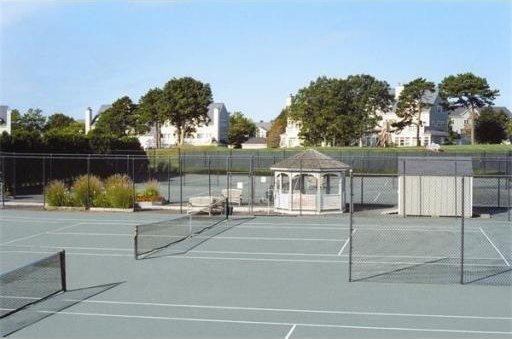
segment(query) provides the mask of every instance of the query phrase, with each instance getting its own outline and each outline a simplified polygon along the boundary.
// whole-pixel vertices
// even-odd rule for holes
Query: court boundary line
[[[214,309],[223,310],[236,310],[255,311],[291,313],[333,314],[353,315],[372,316],[412,317],[427,318],[473,319],[488,320],[512,320],[512,316],[508,317],[504,316],[486,316],[464,315],[437,314],[415,313],[385,312],[344,311],[330,310],[319,310],[284,308],[253,307],[233,306],[208,305],[188,304],[157,303],[145,302],[118,301],[108,300],[96,300],[88,299],[80,302],[87,304],[108,304],[130,306],[152,306],[157,307],[180,308]],[[5,297],[16,299],[40,299],[36,297],[28,297],[8,296]],[[63,299],[66,301],[80,301],[77,299]]]
[[[306,263],[312,263],[319,264],[317,263],[330,264],[348,264],[348,261],[340,260],[317,260],[295,259],[256,258],[225,257],[193,256],[186,255],[182,256],[173,256],[169,255],[168,258],[173,259],[185,259],[208,260],[231,261],[258,261],[275,262]],[[65,254],[69,256],[76,255],[106,257],[128,257],[133,258],[133,255],[125,254],[97,253],[68,252]],[[0,253],[26,253],[39,254],[54,253],[47,251],[0,251]],[[413,265],[418,264],[422,264],[425,262],[393,262],[393,264]],[[468,264],[465,266],[490,267],[502,267],[502,265],[482,265]],[[437,263],[431,265],[444,266],[452,266],[459,267],[459,264],[453,264]],[[368,261],[364,264],[388,264],[391,262]]]
[[[297,325],[295,324],[293,324],[293,325],[286,335],[285,338],[286,339],[290,339],[291,336],[295,329]]]
[[[337,256],[341,256],[342,253],[350,241],[351,239],[351,237],[348,237],[338,253]],[[352,237],[354,234],[357,230],[358,229],[354,229],[351,234]]]
[[[497,247],[491,240],[483,230],[481,227],[479,228],[481,232],[497,252],[501,258],[505,263],[508,267],[512,266],[510,264],[502,253]]]
[[[228,251],[206,250],[191,250],[186,253],[223,254],[234,254],[257,255],[269,256],[273,255],[278,256],[302,256],[334,257],[332,258],[341,257],[347,257],[349,254],[344,254],[340,255],[328,253],[312,253],[282,252],[261,252],[239,251]],[[85,249],[103,251],[118,251],[122,252],[127,251],[133,251],[133,248],[107,248],[85,247],[63,246],[39,245],[5,245],[6,247],[29,248],[56,248],[70,250],[78,249],[79,250]],[[445,256],[432,256],[410,255],[390,255],[386,256],[380,255],[366,255],[363,257],[374,258],[408,258],[431,259],[445,259]],[[499,260],[495,257],[469,257],[465,259],[480,260]],[[459,259],[458,257],[454,257],[451,259]],[[16,252],[14,251],[5,251],[8,252]],[[93,254],[101,254],[99,253],[90,253]],[[29,253],[31,251],[25,251]],[[53,253],[52,251],[47,253]],[[74,253],[72,252],[68,254]]]
[[[423,328],[401,327],[366,326],[328,324],[303,323],[279,322],[242,320],[210,318],[199,318],[177,317],[155,316],[132,315],[122,314],[97,313],[87,312],[79,312],[65,311],[61,312],[43,311],[37,311],[43,313],[77,316],[86,316],[110,318],[142,319],[153,320],[166,320],[198,322],[226,323],[239,324],[269,325],[282,326],[291,326],[295,325],[305,327],[343,328],[346,329],[371,330],[405,331],[414,332],[452,333],[491,334],[510,335],[512,332],[498,331],[463,330],[455,329]]]
[[[48,234],[52,231],[44,231],[46,232],[42,232],[23,237],[13,239],[6,242],[4,242],[0,243],[0,246],[2,246],[10,244],[14,242],[30,239],[40,236]],[[78,223],[74,224],[55,229],[53,232],[61,230],[67,229],[81,225],[82,223]]]

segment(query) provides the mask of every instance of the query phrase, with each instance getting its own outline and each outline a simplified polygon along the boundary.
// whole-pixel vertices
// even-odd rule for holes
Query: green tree
[[[356,115],[360,119],[354,127],[356,129],[355,134],[361,136],[373,132],[381,118],[378,113],[384,113],[391,109],[394,98],[391,94],[389,83],[377,79],[369,75],[363,74],[361,75],[352,75],[347,78],[348,89],[350,93],[352,115]]]
[[[255,137],[256,127],[254,123],[251,119],[246,117],[240,112],[235,112],[230,116],[229,125],[228,136],[228,140],[229,144],[233,145],[237,148],[241,147],[241,144],[246,141],[251,137]]]
[[[165,120],[169,120],[172,125],[176,128],[178,139],[178,144],[183,146],[184,138],[196,131],[196,128],[209,122],[208,114],[208,107],[212,102],[212,93],[209,84],[205,84],[190,77],[174,78],[165,84],[162,94],[161,107]]]
[[[488,106],[493,105],[494,100],[499,94],[499,90],[495,90],[491,89],[485,78],[479,77],[471,73],[463,73],[455,76],[451,75],[443,79],[439,87],[441,97],[446,101],[446,108],[453,110],[460,107],[463,107],[470,110],[470,117],[471,143],[474,144],[475,140],[475,131],[476,109]]]
[[[447,125],[448,133],[448,140],[449,144],[453,144],[455,140],[460,138],[460,137],[457,132],[456,133],[453,129],[453,120],[449,118],[448,121],[448,127]]]
[[[156,132],[156,147],[159,148],[161,147],[161,125],[165,122],[166,118],[164,112],[162,102],[162,90],[158,88],[153,88],[148,91],[145,95],[140,98],[138,108],[138,114],[141,127],[144,131],[144,132],[148,132],[152,126],[155,126]]]
[[[14,115],[13,125],[13,133],[19,132],[21,131],[42,133],[44,129],[46,118],[42,114],[42,110],[30,108],[25,114],[21,115],[16,111],[15,113],[11,112],[11,120]]]
[[[396,111],[396,115],[402,119],[393,126],[397,127],[399,131],[408,126],[412,125],[416,126],[416,138],[417,146],[421,146],[420,132],[423,122],[421,119],[421,113],[425,108],[429,108],[432,104],[426,101],[423,97],[429,92],[433,92],[435,89],[435,84],[423,78],[417,78],[406,84],[405,84],[403,89],[399,96]]]
[[[137,107],[128,96],[124,96],[113,103],[111,107],[103,112],[99,117],[95,129],[96,133],[101,133],[110,134],[114,136],[119,137],[138,134],[142,129],[137,114]]]
[[[476,140],[480,143],[499,144],[508,137],[507,132],[507,124],[509,121],[507,114],[501,110],[496,111],[488,107],[481,110],[480,114],[476,120],[475,125],[475,136]]]
[[[272,148],[278,148],[280,145],[280,135],[285,132],[287,119],[287,115],[288,109],[286,108],[281,111],[281,113],[273,121],[270,129],[267,134],[267,147]]]
[[[386,111],[391,107],[392,99],[389,93],[389,86],[386,82],[380,81],[369,75],[354,75],[344,79],[321,77],[314,81],[307,87],[300,89],[294,99],[290,108],[290,118],[301,122],[300,136],[309,144],[314,145],[324,144],[337,145],[350,145],[375,128],[379,119],[377,111]]]
[[[47,131],[54,129],[60,129],[65,128],[76,122],[73,118],[61,113],[56,113],[50,116],[49,116],[44,127],[44,130]]]

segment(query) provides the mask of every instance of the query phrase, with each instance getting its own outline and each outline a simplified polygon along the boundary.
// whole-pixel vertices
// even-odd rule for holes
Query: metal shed
[[[346,172],[350,167],[343,163],[314,150],[310,149],[292,156],[273,165],[271,169],[274,173],[275,182],[274,197],[274,210],[277,212],[291,214],[313,214],[336,213],[343,213],[346,201],[345,184]]]
[[[473,204],[473,176],[472,159],[468,157],[400,157],[398,161],[398,171],[399,175],[398,186],[398,214],[416,216],[458,216],[471,217]]]

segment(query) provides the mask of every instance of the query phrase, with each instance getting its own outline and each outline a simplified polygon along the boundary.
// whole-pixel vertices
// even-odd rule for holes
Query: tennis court
[[[12,209],[3,209],[1,213],[1,271],[6,272],[61,250],[66,250],[67,291],[58,297],[78,302],[8,336],[14,338],[286,338],[500,338],[512,336],[512,291],[510,286],[439,284],[364,282],[348,282],[349,215],[322,217],[260,217],[227,221],[232,224],[211,236],[206,234],[184,240],[154,254],[150,259],[134,260],[134,239],[136,225],[158,222],[178,217],[168,213],[150,212],[128,213],[43,211]],[[360,235],[386,224],[405,223],[414,231],[438,230],[448,232],[455,226],[449,218],[360,218],[355,225]],[[475,231],[482,229],[496,247],[510,242],[510,224],[507,220],[485,219],[467,219],[466,227]],[[496,251],[490,256],[497,260],[510,260],[511,254]],[[51,313],[42,301],[32,312]],[[414,261],[423,254],[411,251],[408,259]],[[487,241],[484,235],[478,235],[480,244]],[[85,295],[76,296],[86,290]]]

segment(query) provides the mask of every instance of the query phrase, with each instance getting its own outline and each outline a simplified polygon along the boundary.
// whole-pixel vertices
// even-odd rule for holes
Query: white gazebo
[[[344,213],[346,200],[345,183],[346,173],[350,167],[343,163],[321,153],[310,149],[290,157],[275,164],[271,168],[274,174],[275,183],[274,194],[274,210],[281,213],[294,214],[311,214]]]

